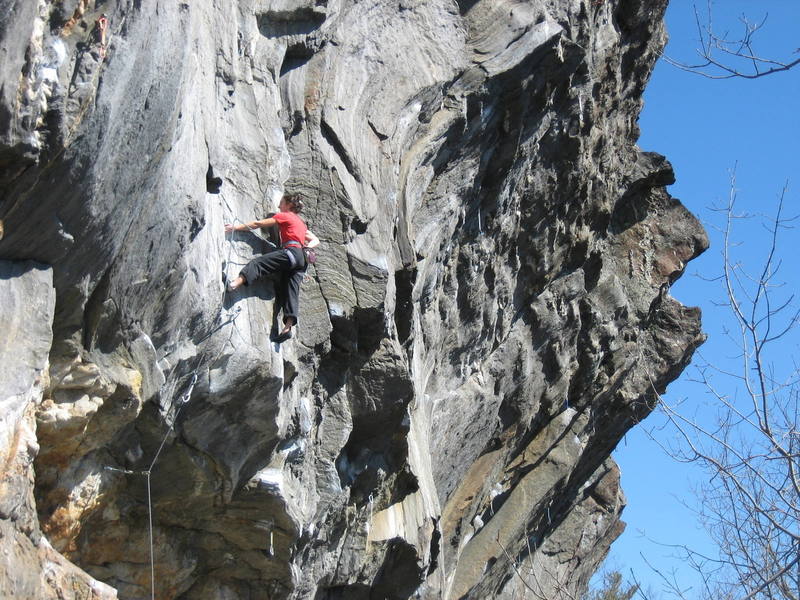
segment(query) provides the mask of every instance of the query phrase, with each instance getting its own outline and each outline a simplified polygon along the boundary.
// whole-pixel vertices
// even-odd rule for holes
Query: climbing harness
[[[288,248],[284,248],[284,252],[287,257],[289,261],[290,267],[291,270],[295,270],[297,267],[297,260],[294,255]]]
[[[316,263],[317,259],[317,254],[313,249],[302,245],[301,249],[303,253],[306,264],[305,269],[310,265]],[[235,225],[240,224],[244,225],[251,233],[254,229],[247,224],[236,217],[224,197],[223,200],[231,217],[230,221]],[[279,247],[271,241],[260,236],[256,236],[269,246],[271,251],[279,249]],[[294,269],[297,264],[295,257],[291,252],[284,248],[289,259],[291,267]],[[312,280],[310,275],[304,271],[304,275],[302,283],[307,283]],[[229,244],[228,254],[225,261],[225,265],[231,264],[230,258],[231,254],[231,247]]]

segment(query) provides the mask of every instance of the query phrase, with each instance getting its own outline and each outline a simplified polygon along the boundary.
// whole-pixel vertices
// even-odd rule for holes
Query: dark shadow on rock
[[[213,167],[209,162],[208,169],[206,175],[206,187],[208,193],[216,194],[220,194],[220,189],[223,183],[223,179],[215,174]]]
[[[274,281],[270,279],[262,279],[250,284],[241,286],[234,291],[226,290],[223,306],[224,310],[229,310],[235,306],[239,301],[249,298],[254,297],[267,301],[272,300],[276,298]]]
[[[33,261],[9,261],[0,259],[0,280],[7,280],[14,279],[23,275],[32,270],[46,270],[49,268],[47,265]]]
[[[260,33],[265,37],[272,38],[294,35],[307,35],[320,28],[326,17],[324,13],[309,7],[300,7],[293,10],[275,11],[267,11],[257,15],[257,22]]]
[[[457,0],[458,5],[460,14],[463,16],[469,12],[478,2],[480,0]]]
[[[373,583],[372,598],[384,598],[388,600],[403,600],[411,597],[414,592],[422,583],[424,579],[424,570],[420,568],[420,562],[415,548],[401,539],[395,539],[388,542],[384,562]]]
[[[425,571],[420,567],[419,558],[415,549],[403,540],[398,539],[383,543],[384,549],[384,557],[383,562],[373,581],[369,585],[359,583],[319,588],[313,600],[404,600],[411,597],[414,592],[422,583],[424,579]]]
[[[656,153],[648,152],[640,152],[637,157],[636,169],[626,191],[622,195],[616,203],[612,212],[609,228],[611,233],[618,234],[640,222],[650,215],[654,207],[649,198],[650,189],[669,186],[675,182],[675,176],[671,164],[662,156]]]
[[[237,278],[245,264],[237,264],[238,270],[230,269],[224,262],[222,268],[223,279],[226,289],[223,307],[229,311],[236,303],[243,299],[249,298],[254,296],[264,300],[272,300],[276,298],[276,285],[277,277],[265,278],[241,286],[234,291],[227,290],[227,284]],[[250,231],[244,232],[234,232],[233,235],[240,236],[236,241],[243,241],[249,245],[254,253],[262,255],[277,249],[277,245],[273,242],[256,235]]]
[[[314,597],[314,600],[372,600],[371,589],[368,585],[362,584],[345,585],[328,587],[320,587]]]
[[[234,237],[229,241],[242,241],[248,244],[254,253],[263,254],[277,249],[277,244],[270,240],[266,240],[250,231],[239,231],[231,233]]]
[[[315,50],[302,43],[295,43],[287,46],[283,61],[279,72],[281,77],[294,70],[302,67],[314,56]]]

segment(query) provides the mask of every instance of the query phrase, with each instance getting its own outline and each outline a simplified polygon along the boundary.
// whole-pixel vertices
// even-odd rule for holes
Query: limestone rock
[[[41,400],[47,377],[48,354],[52,341],[52,322],[56,296],[52,284],[52,269],[36,263],[0,261],[0,330],[4,331],[0,345],[0,449],[3,457],[0,475],[0,537],[2,544],[0,555],[0,595],[5,598],[90,598],[94,600],[118,598],[113,589],[91,577],[68,561],[52,547],[40,529],[34,498],[34,482],[33,461],[40,447],[36,433],[34,410]]]
[[[625,501],[610,453],[625,432],[645,417],[703,340],[697,312],[671,299],[668,288],[708,243],[701,226],[664,188],[675,179],[667,159],[636,147],[642,93],[665,40],[662,18],[667,0],[555,0],[222,0],[211,2],[144,0],[0,0],[0,249],[13,326],[4,341],[0,391],[5,406],[0,448],[13,458],[1,521],[7,573],[18,568],[17,595],[150,598],[152,577],[159,599],[287,598],[304,599],[577,597],[623,527],[620,517]],[[269,340],[279,318],[275,284],[268,279],[226,295],[222,281],[270,246],[269,232],[224,234],[223,223],[252,221],[274,211],[284,190],[305,196],[304,218],[323,243],[303,285],[298,336],[278,347]]]

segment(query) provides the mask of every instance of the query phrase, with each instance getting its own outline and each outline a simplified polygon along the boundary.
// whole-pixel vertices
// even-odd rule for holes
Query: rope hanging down
[[[207,364],[214,363],[221,355],[231,338],[233,331],[222,345],[218,353],[209,361],[204,361],[201,356],[192,371],[189,384],[185,391],[174,405],[176,409],[170,421],[165,414],[163,420],[167,425],[167,429],[150,464],[145,471],[135,471],[106,466],[105,470],[116,472],[127,475],[145,476],[147,498],[151,591],[151,600],[155,600],[155,572],[153,516],[151,482],[152,472],[169,437],[173,432],[182,408],[189,403],[198,380],[198,371]],[[241,312],[241,307],[236,307],[229,315],[228,319],[209,330],[197,343],[197,346],[227,325],[234,323]],[[222,299],[220,303],[220,309],[224,309],[224,303],[225,291],[223,290]],[[176,363],[171,370],[165,381],[170,380]],[[227,257],[230,258],[230,247]]]
[[[191,398],[192,393],[197,381],[197,369],[201,365],[198,365],[192,375],[191,381],[187,390],[181,397],[177,403],[177,408],[164,436],[150,464],[146,470],[142,471],[134,471],[107,466],[104,468],[107,470],[121,473],[129,475],[145,476],[147,497],[148,515],[149,549],[150,555],[151,600],[155,600],[155,572],[154,549],[153,518],[151,483],[151,476],[156,463],[171,433],[172,433],[179,414],[184,405],[188,403]]]
[[[148,468],[143,471],[135,471],[106,466],[106,470],[128,475],[145,476],[147,499],[150,565],[151,593],[151,600],[155,600],[155,573],[153,517],[151,479],[154,468],[169,437],[173,432],[182,408],[189,403],[195,386],[198,380],[198,371],[206,364],[215,362],[221,355],[231,338],[230,336],[222,345],[218,353],[209,361],[204,361],[200,358],[192,371],[190,382],[186,390],[175,404],[176,410],[171,420],[167,420],[166,414],[163,418],[168,427]],[[241,312],[241,307],[236,307],[229,315],[228,319],[209,330],[195,345],[199,345],[227,325],[234,323]],[[225,265],[231,264],[232,244],[228,243],[228,248]],[[274,556],[273,534],[270,530],[269,555]],[[233,223],[244,223],[234,216],[227,203],[223,197],[223,201],[231,214]],[[225,294],[224,288],[218,309],[224,310]],[[169,381],[176,364],[171,369],[165,381]],[[261,240],[275,247],[269,240]],[[225,236],[226,243],[232,241]]]

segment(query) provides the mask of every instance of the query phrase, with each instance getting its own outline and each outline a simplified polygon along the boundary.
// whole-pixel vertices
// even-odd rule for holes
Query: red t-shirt
[[[301,247],[305,245],[305,239],[307,228],[305,224],[296,213],[290,212],[280,212],[273,215],[273,217],[279,226],[280,232],[281,244],[283,245],[291,241],[299,243]]]

